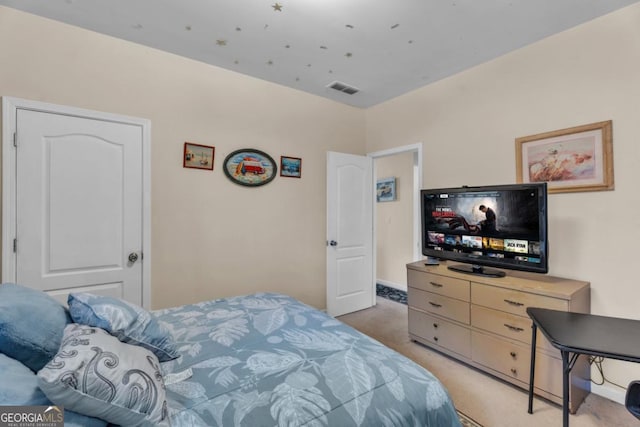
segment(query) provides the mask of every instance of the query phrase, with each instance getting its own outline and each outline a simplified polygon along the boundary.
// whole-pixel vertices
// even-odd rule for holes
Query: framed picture
[[[186,142],[184,143],[183,162],[183,167],[200,169],[213,170],[215,147]]]
[[[378,179],[376,183],[376,198],[377,202],[381,202],[396,201],[396,177],[389,177],[387,178]]]
[[[229,154],[225,159],[223,165],[223,169],[226,176],[232,181],[240,185],[249,186],[260,186],[268,183],[275,178],[277,171],[277,165],[271,156],[261,151],[253,149],[240,149]]]
[[[516,138],[516,166],[517,182],[548,182],[548,193],[614,190],[614,181],[612,143],[612,121],[605,121],[524,137]]]
[[[285,156],[281,156],[280,167],[280,176],[286,177],[301,178],[301,158],[291,157]]]

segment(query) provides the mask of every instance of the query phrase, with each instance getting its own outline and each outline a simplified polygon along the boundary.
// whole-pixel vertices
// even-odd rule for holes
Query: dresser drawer
[[[465,280],[454,278],[408,269],[408,285],[415,288],[439,294],[445,296],[465,301],[470,301],[470,282]]]
[[[526,310],[527,307],[538,307],[563,311],[569,311],[568,302],[565,300],[514,290],[485,285],[471,282],[471,300],[473,304],[480,305],[525,317],[528,317]]]
[[[408,304],[413,307],[432,313],[466,324],[470,324],[470,314],[469,303],[430,292],[423,291],[408,286]]]
[[[473,327],[481,329],[512,339],[520,341],[526,344],[531,344],[532,328],[532,323],[530,319],[482,307],[471,305],[471,319]],[[536,348],[549,350],[560,357],[559,351],[553,346],[539,330],[536,337]]]
[[[459,354],[467,358],[471,358],[471,330],[429,315],[425,313],[409,308],[408,312],[409,320],[409,329],[411,333],[420,337],[429,342],[435,347],[441,347]]]
[[[472,360],[528,385],[530,373],[530,347],[515,344],[487,335],[477,332],[472,332]],[[560,359],[554,358],[542,353],[536,353],[535,386],[557,396],[562,397],[562,363]]]

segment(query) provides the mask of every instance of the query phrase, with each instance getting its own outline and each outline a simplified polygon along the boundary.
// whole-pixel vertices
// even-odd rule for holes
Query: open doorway
[[[419,193],[422,183],[422,144],[415,144],[369,154],[373,159],[373,173],[376,190],[374,206],[374,276],[377,284],[407,292],[406,274],[406,264],[421,259],[420,224]]]

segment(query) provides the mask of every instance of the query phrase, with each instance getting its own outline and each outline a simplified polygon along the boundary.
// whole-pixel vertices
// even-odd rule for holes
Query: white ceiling
[[[0,0],[0,4],[183,56],[355,106],[366,108],[492,59],[558,32],[565,30],[640,0],[284,0]],[[360,92],[350,95],[326,87],[336,80],[356,88]]]

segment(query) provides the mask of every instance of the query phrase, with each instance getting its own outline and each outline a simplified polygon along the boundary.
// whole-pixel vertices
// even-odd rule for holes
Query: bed
[[[270,292],[209,301],[150,312],[121,301],[103,312],[103,319],[91,319],[98,311],[100,297],[84,294],[71,299],[57,352],[37,371],[38,385],[53,404],[65,406],[65,420],[78,416],[125,425],[228,426],[459,426],[458,416],[446,390],[440,382],[428,371],[396,352],[324,313],[285,295]],[[117,359],[120,366],[147,358],[146,367],[135,368],[135,373],[147,368],[145,382],[136,389],[136,402],[145,404],[129,410],[124,418],[120,417],[123,404],[112,402],[96,411],[96,395],[104,396],[105,386],[85,403],[77,404],[79,389],[84,380],[73,367],[74,381],[65,381],[59,366],[66,364],[68,380],[72,349],[77,353],[83,339],[90,356],[75,366],[83,370],[95,362],[99,350],[106,363],[93,370],[102,370],[99,380],[111,373],[106,362]],[[132,320],[125,320],[157,338],[150,346],[139,337],[127,340],[121,329],[113,328],[128,315]],[[73,314],[82,298],[84,315]],[[142,352],[126,359],[124,354],[135,351]],[[6,352],[0,336],[0,351]],[[148,356],[160,348],[165,352]]]

